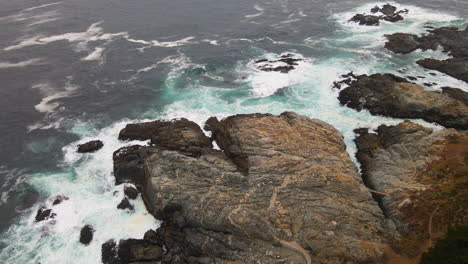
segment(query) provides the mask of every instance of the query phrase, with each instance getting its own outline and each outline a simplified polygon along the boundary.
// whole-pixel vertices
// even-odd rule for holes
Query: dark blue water
[[[360,27],[346,22],[354,13],[368,10],[375,1],[296,1],[160,0],[121,1],[81,0],[55,2],[15,0],[0,2],[0,192],[0,249],[0,263],[75,263],[72,257],[79,257],[85,263],[99,263],[100,243],[110,238],[140,237],[146,229],[157,227],[158,223],[148,214],[139,200],[135,214],[121,213],[114,208],[122,197],[113,195],[114,191],[121,191],[122,186],[113,186],[111,152],[126,144],[116,140],[119,129],[131,120],[186,117],[201,124],[210,116],[222,117],[237,113],[264,112],[276,113],[291,110],[329,122],[344,134],[351,156],[354,150],[352,129],[360,126],[375,127],[383,123],[396,123],[401,120],[370,116],[366,111],[359,113],[339,105],[330,85],[339,75],[351,70],[360,73],[393,72],[406,67],[409,74],[428,76],[443,86],[451,86],[468,89],[465,84],[443,75],[435,77],[413,63],[424,56],[445,57],[441,52],[419,53],[403,56],[394,56],[383,48],[383,34],[397,32],[423,33],[426,22],[433,26],[467,26],[468,2],[453,0],[424,0],[404,1],[402,7],[410,10],[406,20],[396,24],[385,23],[375,28]],[[287,74],[258,72],[251,62],[261,58],[275,58],[287,52],[304,59],[294,72]],[[58,208],[56,221],[37,224],[33,220],[36,209],[60,193],[71,198]],[[103,139],[105,148],[92,155],[77,155],[75,150],[77,143],[96,138]],[[85,251],[78,243],[79,228],[89,222],[97,228],[95,241]]]

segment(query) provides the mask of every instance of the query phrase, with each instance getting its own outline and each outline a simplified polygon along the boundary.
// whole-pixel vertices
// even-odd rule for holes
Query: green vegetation
[[[468,226],[461,226],[457,227],[450,227],[446,236],[438,240],[434,248],[430,248],[428,252],[423,254],[421,261],[421,264],[464,264],[468,263]]]

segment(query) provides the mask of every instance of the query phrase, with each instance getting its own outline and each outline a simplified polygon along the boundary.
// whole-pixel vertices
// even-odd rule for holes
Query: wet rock
[[[417,49],[426,50],[436,50],[440,45],[443,49],[443,51],[454,57],[446,60],[438,60],[430,58],[420,60],[416,63],[425,68],[441,72],[463,81],[468,82],[468,49],[466,45],[468,42],[468,27],[463,30],[452,27],[442,27],[430,30],[429,29],[429,34],[418,36],[410,34],[398,33],[386,36],[388,41],[386,43],[384,47],[396,53],[409,53]]]
[[[339,100],[341,104],[359,111],[366,108],[372,115],[380,115],[398,118],[418,118],[423,119],[429,122],[435,122],[446,127],[461,129],[468,129],[468,109],[464,103],[445,94],[427,90],[416,84],[408,82],[406,79],[390,74],[374,74],[369,76],[365,75],[361,75],[355,80],[351,82],[350,86],[342,90],[339,94]]]
[[[407,14],[409,10],[403,10],[397,11],[396,7],[389,4],[386,4],[381,7],[376,6],[369,11],[376,15],[357,14],[350,19],[349,22],[353,22],[358,23],[361,25],[372,26],[379,26],[381,19],[389,22],[397,22],[405,19],[401,14]],[[383,15],[377,15],[377,13],[381,13]]]
[[[406,76],[406,78],[413,81],[417,81],[418,78],[411,76]]]
[[[129,209],[127,210],[133,211],[134,210],[134,206],[130,204],[129,199],[125,197],[117,206],[117,208],[122,210]]]
[[[137,198],[138,194],[138,190],[135,188],[131,186],[128,186],[124,187],[124,193],[128,198],[133,200]]]
[[[468,82],[468,56],[467,58],[453,59],[442,60],[430,59],[431,58],[419,60],[418,59],[417,64],[427,69],[434,70],[441,72],[463,81]]]
[[[149,243],[145,240],[131,239],[126,240],[121,240],[119,244],[118,251],[118,256],[120,260],[124,263],[140,262],[159,261],[161,260],[163,253],[162,248],[156,245]]]
[[[120,264],[121,262],[118,257],[118,251],[116,241],[112,239],[102,244],[101,249],[101,259],[103,264]]]
[[[212,150],[204,152],[199,156],[193,156],[186,153],[162,148],[145,159],[146,172],[142,187],[142,194],[149,211],[164,222],[157,232],[166,250],[162,263],[183,263],[191,261],[205,261],[203,263],[228,263],[234,261],[246,263],[310,263],[314,261],[322,263],[356,263],[377,262],[383,260],[384,230],[384,219],[380,209],[363,184],[355,166],[347,153],[342,134],[324,122],[289,112],[277,116],[265,114],[235,115],[221,120],[210,118],[206,123],[206,129],[212,132],[213,138],[223,151]]]
[[[295,69],[294,65],[295,66],[299,65],[298,62],[304,60],[296,57],[295,58],[293,54],[282,54],[279,59],[275,60],[262,59],[260,60],[255,61],[256,66],[259,70],[269,72],[275,71],[276,72],[287,73]]]
[[[94,140],[96,141],[90,141],[86,143],[82,144],[79,145],[78,148],[77,152],[81,153],[85,153],[94,152],[102,148],[103,146],[103,145],[102,141],[98,140]]]
[[[81,229],[80,234],[80,240],[79,238],[80,243],[84,244],[85,245],[89,245],[93,238],[94,230],[93,226],[91,225],[86,225]]]
[[[119,138],[121,140],[151,140],[151,145],[154,145],[173,150],[176,150],[197,153],[203,148],[211,148],[212,144],[208,137],[206,136],[197,124],[184,118],[183,119],[168,121],[156,121],[144,123],[128,124],[125,128],[120,131]]]
[[[453,129],[435,131],[410,122],[406,121],[396,126],[381,126],[377,129],[377,133],[362,133],[355,140],[358,149],[357,158],[361,165],[364,182],[372,190],[385,214],[396,226],[397,230],[404,239],[393,241],[393,247],[411,259],[416,259],[427,249],[423,246],[429,241],[434,240],[445,233],[448,227],[454,225],[466,225],[468,221],[466,217],[468,210],[466,199],[468,195],[468,169],[465,159],[468,147],[468,131],[457,131]]]
[[[59,195],[55,197],[53,202],[52,205],[57,205],[61,203],[66,200],[69,200],[69,198],[65,196],[61,195]]]
[[[388,40],[385,44],[385,48],[395,53],[399,53],[406,54],[414,51],[420,47],[420,43],[416,40],[418,38],[414,35],[405,33],[394,33],[396,34],[386,35],[387,40]]]
[[[160,243],[157,232],[153,230],[147,230],[149,231],[145,232],[144,237],[143,239],[148,242],[154,244],[158,244]]]
[[[381,18],[378,16],[372,15],[356,14],[356,15],[352,17],[349,21],[359,23],[359,25],[374,26],[378,26],[380,23]]]
[[[137,145],[133,145],[135,146],[124,147],[114,152],[113,157],[114,175],[116,179],[116,184],[128,183],[132,183],[140,187],[144,180],[144,159],[158,150],[150,147],[144,147]]]
[[[35,219],[36,222],[40,222],[45,220],[52,219],[57,215],[51,211],[53,210],[45,207],[42,207],[38,209]]]

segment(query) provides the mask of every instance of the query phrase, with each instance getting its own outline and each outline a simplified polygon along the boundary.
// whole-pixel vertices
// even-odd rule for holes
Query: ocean
[[[332,85],[342,75],[352,71],[357,74],[390,73],[426,77],[415,82],[437,82],[428,89],[437,90],[444,86],[458,87],[468,92],[468,84],[440,73],[434,76],[414,62],[424,57],[447,58],[441,50],[396,55],[384,49],[385,35],[397,32],[424,33],[428,26],[468,26],[468,0],[414,0],[389,3],[409,11],[404,21],[396,23],[383,22],[377,27],[360,26],[347,21],[356,13],[368,12],[373,6],[387,3],[371,1],[281,0],[236,1],[220,0],[141,0],[135,1],[113,0],[36,1],[28,0],[4,0],[0,5],[0,263],[100,263],[101,244],[110,239],[141,238],[146,230],[157,228],[160,223],[147,212],[141,198],[136,199],[134,212],[117,210],[116,206],[123,197],[123,185],[114,186],[112,153],[120,147],[143,142],[122,142],[116,138],[126,123],[159,119],[187,118],[202,126],[211,115],[220,118],[239,113],[279,113],[292,111],[328,122],[343,133],[349,154],[354,157],[354,129],[361,127],[375,128],[382,124],[397,124],[403,120],[370,115],[367,111],[358,112],[340,105]],[[288,73],[260,71],[254,62],[261,59],[274,60],[285,54],[301,59],[295,69]],[[42,205],[51,205],[57,194],[70,198],[55,207],[56,219],[35,223],[36,212]],[[81,154],[76,152],[77,145],[95,139],[103,140],[105,146],[95,153]],[[92,243],[87,247],[79,243],[80,229],[89,223],[96,229]],[[440,129],[437,125],[415,120],[422,125]]]

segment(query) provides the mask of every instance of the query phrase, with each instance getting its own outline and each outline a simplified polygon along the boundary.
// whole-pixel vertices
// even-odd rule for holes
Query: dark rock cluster
[[[387,41],[384,47],[393,52],[405,54],[410,53],[418,49],[424,50],[435,50],[440,46],[443,50],[454,58],[443,60],[428,58],[417,61],[418,64],[426,69],[435,70],[446,74],[463,81],[468,82],[468,47],[466,43],[468,43],[468,27],[464,29],[465,30],[452,27],[443,27],[439,28],[427,30],[429,33],[421,36],[417,36],[412,34],[402,33],[398,33],[387,35]]]
[[[339,96],[340,103],[354,109],[360,111],[364,109],[368,110],[372,114],[400,118],[416,118],[423,119],[429,122],[434,122],[450,128],[468,129],[468,108],[466,104],[466,93],[459,89],[451,88],[446,88],[441,92],[429,91],[416,84],[412,83],[405,79],[391,74],[374,74],[369,76],[365,75],[355,76],[351,79],[345,81],[347,87],[340,91]]]
[[[293,67],[298,65],[298,63],[296,63],[303,60],[300,58],[295,58],[293,54],[282,54],[278,60],[273,60],[263,59],[255,61],[255,64],[259,70],[266,71],[268,72],[273,71],[283,73],[287,73],[295,69],[295,67]]]
[[[381,7],[376,6],[370,10],[373,15],[361,14],[357,14],[350,19],[349,22],[353,22],[358,23],[361,25],[370,26],[376,26],[380,25],[380,21],[384,20],[390,22],[397,22],[405,19],[401,14],[406,14],[410,11],[406,10],[399,10],[398,12],[396,7],[389,4],[386,4]]]
[[[97,140],[93,141],[90,141],[86,143],[79,145],[78,148],[77,152],[81,153],[85,153],[94,152],[100,149],[104,146],[102,142],[103,141]]]

